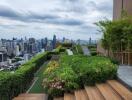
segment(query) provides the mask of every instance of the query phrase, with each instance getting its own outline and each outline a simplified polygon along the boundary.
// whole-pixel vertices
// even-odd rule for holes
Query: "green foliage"
[[[78,78],[77,74],[73,71],[71,67],[70,67],[65,64],[66,65],[61,65],[58,67],[55,66],[59,64],[54,64],[54,61],[53,61],[48,64],[49,68],[48,68],[44,71],[44,75],[45,77],[43,81],[43,85],[44,87],[51,96],[62,96],[64,92],[70,92],[75,89],[79,88],[79,85],[77,84]],[[50,72],[49,70],[50,68]]]
[[[95,51],[91,51],[93,52],[90,52],[92,56],[96,56],[97,54],[97,52]]]
[[[130,50],[128,51],[132,50],[132,46],[129,44],[132,44],[132,19],[128,17],[126,17],[115,21],[111,21],[105,20],[107,21],[101,21],[95,24],[97,24],[100,28],[102,33],[103,31],[104,35],[104,36],[102,40],[102,45],[105,49],[119,52],[120,51],[126,51]]]
[[[22,60],[22,59],[18,57],[14,57],[16,58],[12,60],[12,63],[17,62]]]
[[[97,46],[95,45],[88,45],[88,49],[89,49],[92,56],[96,56],[97,54]]]
[[[44,88],[48,90],[46,91],[52,96],[62,96],[64,92],[71,92],[76,89],[83,87],[83,85],[93,85],[96,83],[104,82],[105,81],[109,79],[112,79],[116,77],[117,67],[116,65],[112,63],[112,62],[109,58],[103,57],[93,56],[89,57],[81,55],[76,55],[72,56],[62,55],[59,62],[59,67],[51,67],[55,69],[51,71],[48,72],[48,74],[45,70],[44,75],[45,77],[43,83]],[[50,63],[51,65],[49,66],[53,66],[52,63]]]
[[[78,54],[77,46],[75,45],[73,45],[72,50],[74,55]]]
[[[81,54],[83,54],[83,51],[81,45],[76,45],[77,49],[78,49],[78,53]]]
[[[96,45],[88,45],[88,47],[89,49],[94,48],[96,48]]]
[[[64,47],[60,49],[60,52],[65,52],[66,50]]]
[[[62,47],[71,48],[72,47],[72,43],[64,43],[63,42]]]
[[[29,86],[34,76],[34,74],[38,69],[44,62],[46,59],[47,61],[47,54],[49,53],[45,52],[47,53],[39,54],[34,57],[29,61],[21,66],[20,67],[20,68],[13,73],[9,72],[0,72],[0,99],[3,100],[10,100],[15,96],[16,96],[20,93],[24,92]]]
[[[108,79],[114,78],[116,75],[117,68],[116,65],[115,66],[112,62],[111,64],[111,60],[107,59],[109,58],[103,57],[86,57],[74,56],[71,61],[73,63],[68,63],[71,65],[73,69],[77,74],[78,76],[79,74],[80,79],[83,83],[84,84],[88,85],[92,85],[96,83],[97,82],[102,82]]]
[[[113,64],[119,65],[120,63],[117,59],[111,58],[110,59]]]

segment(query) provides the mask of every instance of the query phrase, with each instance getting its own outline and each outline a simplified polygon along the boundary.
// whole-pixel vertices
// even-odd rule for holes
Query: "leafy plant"
[[[20,68],[13,73],[9,72],[0,72],[0,99],[3,100],[10,100],[14,97],[23,92],[25,92],[25,91],[29,86],[34,76],[34,74],[47,59],[47,55],[48,53],[47,52],[37,55],[29,61],[26,63],[20,66]]]
[[[115,21],[111,21],[107,20],[103,21],[99,21],[99,22],[95,24],[98,26],[99,26],[100,30],[104,35],[104,36],[102,40],[102,46],[109,51],[110,50],[118,52],[126,51],[130,51],[132,50],[132,46],[130,45],[132,42],[132,33],[131,35],[132,29],[132,21],[131,17],[122,17],[124,18]]]
[[[72,92],[72,91],[83,87],[83,85],[94,85],[94,84],[99,82],[103,82],[109,79],[112,79],[116,77],[117,67],[116,65],[112,63],[112,61],[108,58],[104,57],[94,56],[89,57],[81,55],[67,56],[69,55],[63,55],[62,57],[61,55],[59,62],[59,67],[51,67],[54,69],[50,71],[49,72],[46,77],[45,77],[43,81],[43,85],[44,87],[51,96],[62,96],[64,92]],[[51,63],[51,62],[48,64],[49,68],[52,66],[54,66],[54,63]],[[48,72],[43,72],[46,73]],[[49,65],[50,64],[50,66]]]
[[[68,65],[62,65],[64,66],[56,67],[52,67],[55,69],[50,71],[49,71],[47,75],[44,79],[43,81],[43,85],[44,87],[51,96],[60,96],[65,92],[70,92],[75,89],[79,88],[79,85],[77,84],[78,78],[77,74],[71,69],[73,68],[66,66]],[[52,66],[54,66],[53,63],[50,63],[50,67]],[[47,73],[47,69],[44,73],[44,74]]]

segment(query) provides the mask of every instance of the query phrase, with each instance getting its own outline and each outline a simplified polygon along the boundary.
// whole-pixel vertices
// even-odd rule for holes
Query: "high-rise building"
[[[114,3],[113,12],[113,19],[115,20],[121,18],[122,14],[123,11],[127,13],[125,14],[129,15],[127,16],[132,15],[132,0],[114,0],[113,3]]]
[[[46,36],[44,44],[44,48],[46,49],[48,41],[48,38]]]
[[[65,37],[63,37],[63,42],[62,40],[63,44],[65,41]]]
[[[36,40],[33,38],[29,38],[28,50],[28,54],[29,53],[33,54],[36,53],[37,49],[36,51]]]
[[[89,40],[89,44],[92,44],[92,40],[90,36]]]
[[[53,49],[55,49],[56,45],[56,35],[54,35],[53,38]]]
[[[0,62],[8,61],[7,60],[7,54],[4,52],[0,52]]]
[[[17,57],[18,56],[20,55],[19,46],[20,45],[16,45],[15,48],[14,53]]]
[[[45,40],[43,39],[41,39],[41,47],[44,48],[45,48]]]

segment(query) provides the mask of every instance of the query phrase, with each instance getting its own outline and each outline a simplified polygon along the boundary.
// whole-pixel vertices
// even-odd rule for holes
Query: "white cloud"
[[[8,37],[13,36],[11,37],[16,36],[20,37],[21,34],[22,38],[24,36],[33,36],[39,38],[46,37],[44,36],[50,37],[54,34],[56,33],[59,37],[69,37],[69,32],[71,38],[78,39],[79,37],[82,39],[87,39],[90,37],[97,38],[101,36],[102,35],[96,34],[95,35],[97,29],[95,25],[92,23],[94,23],[105,18],[112,19],[112,6],[113,2],[110,0],[1,0],[0,3],[0,34],[1,38],[3,38],[2,33],[9,34]]]

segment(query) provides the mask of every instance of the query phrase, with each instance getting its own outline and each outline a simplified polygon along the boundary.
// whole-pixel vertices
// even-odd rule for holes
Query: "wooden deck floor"
[[[76,90],[74,93],[74,94],[65,93],[64,96],[65,97],[55,98],[53,99],[56,100],[132,100],[132,92],[130,91],[120,83],[118,81],[114,80],[110,80],[105,83],[101,84],[96,84],[96,86],[85,86],[85,89],[80,90]],[[22,94],[17,97],[12,100],[47,100],[47,95],[43,94]]]
[[[17,97],[16,97],[12,100],[48,100],[48,96],[45,94],[30,94],[26,93],[25,94],[21,94]]]

